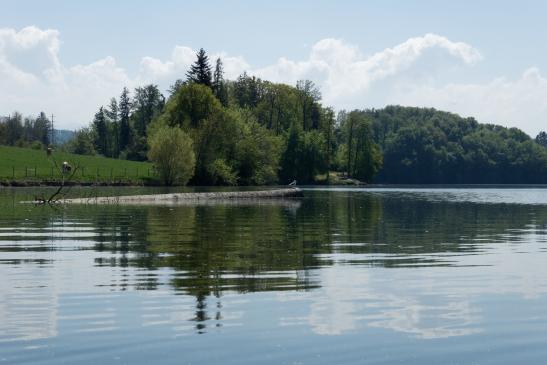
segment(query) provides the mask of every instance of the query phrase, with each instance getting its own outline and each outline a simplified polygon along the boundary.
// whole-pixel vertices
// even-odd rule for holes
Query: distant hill
[[[74,131],[61,129],[55,129],[54,139],[55,143],[56,144],[61,145],[67,142],[71,139],[72,139],[75,133]]]
[[[400,184],[429,184],[433,183],[462,184],[518,184],[547,183],[547,149],[518,128],[507,128],[499,125],[478,123],[474,118],[463,118],[456,114],[425,108],[389,106],[382,109],[364,111],[372,121],[373,140],[380,146],[383,157],[383,166],[374,181],[381,183]]]

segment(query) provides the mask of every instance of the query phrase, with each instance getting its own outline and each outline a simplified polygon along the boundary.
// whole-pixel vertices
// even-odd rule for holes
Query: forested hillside
[[[546,134],[542,133],[534,140],[517,128],[507,128],[490,124],[481,124],[472,118],[463,118],[455,114],[430,109],[394,106],[390,106],[379,110],[369,110],[364,113],[372,119],[374,139],[381,147],[384,163],[376,178],[376,182],[391,183],[490,183],[494,184],[511,183],[547,183],[547,150],[544,146]]]

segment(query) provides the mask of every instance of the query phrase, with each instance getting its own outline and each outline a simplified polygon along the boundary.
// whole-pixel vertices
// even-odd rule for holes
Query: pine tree
[[[120,137],[118,117],[118,104],[115,98],[111,98],[109,108],[105,111],[108,118],[110,122],[109,125],[109,131],[108,135],[109,139],[109,152],[110,157],[118,157],[120,152],[119,147],[119,137]]]
[[[122,151],[126,149],[130,142],[131,134],[130,120],[131,104],[128,90],[125,86],[120,97],[118,110],[119,116],[119,150]]]
[[[220,58],[217,58],[214,72],[213,77],[212,89],[214,94],[223,106],[227,106],[228,98],[227,89],[224,81],[224,77],[223,64]]]
[[[109,107],[105,111],[106,114],[110,121],[114,123],[118,121],[118,104],[115,97],[111,98]]]
[[[202,47],[196,54],[197,58],[186,75],[189,82],[201,84],[211,87],[212,85],[212,73],[211,68],[208,57],[205,51]]]
[[[101,154],[107,155],[107,134],[108,132],[106,116],[102,105],[99,110],[95,115],[93,122],[93,127],[95,134],[95,138],[94,142],[96,150]]]
[[[37,118],[34,122],[34,128],[33,135],[34,139],[40,141],[44,146],[48,146],[50,142],[51,128],[51,123],[44,112],[40,112],[39,116]]]

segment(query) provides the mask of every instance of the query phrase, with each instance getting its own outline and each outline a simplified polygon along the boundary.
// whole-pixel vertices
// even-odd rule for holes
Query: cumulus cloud
[[[140,71],[137,80],[142,83],[153,82],[162,84],[167,83],[172,83],[175,79],[184,77],[187,71],[196,58],[196,51],[188,47],[180,46],[175,46],[170,59],[165,61],[152,57],[143,57],[140,64]],[[230,56],[223,52],[221,53],[212,54],[209,56],[212,66],[220,56],[222,60],[226,79],[234,79],[247,70],[250,69],[250,65],[241,57]]]
[[[357,48],[340,40],[330,38],[319,41],[313,46],[308,60],[299,62],[291,61],[285,58],[278,59],[277,64],[258,70],[255,73],[265,78],[282,82],[293,83],[302,78],[323,79],[322,88],[326,99],[334,103],[339,99],[349,95],[369,90],[373,82],[381,80],[406,70],[410,67],[429,50],[437,48],[445,51],[469,65],[474,64],[482,58],[480,52],[467,44],[452,42],[444,37],[433,34],[426,34],[425,36],[412,38],[392,48],[388,48],[369,57],[363,56]]]
[[[533,67],[524,71],[521,76],[514,80],[503,77],[484,84],[465,84],[451,83],[438,87],[418,85],[411,89],[407,89],[405,93],[393,94],[392,100],[405,105],[425,106],[457,112],[463,115],[476,117],[479,121],[500,124],[510,127],[515,126],[520,128],[532,135],[546,128],[547,117],[547,78],[543,77],[537,68]]]
[[[36,114],[41,110],[54,113],[59,121],[58,127],[73,129],[87,124],[99,105],[104,104],[110,96],[118,94],[124,85],[134,85],[133,81],[129,78],[123,68],[117,66],[115,59],[110,56],[87,65],[64,66],[59,59],[60,42],[60,32],[50,29],[44,30],[31,26],[18,31],[11,29],[0,29],[0,76],[2,80],[0,87],[0,114],[6,114],[16,109],[26,114]]]
[[[528,69],[516,81],[501,77],[486,83],[458,83],[458,74],[452,74],[454,68],[463,72],[483,59],[479,50],[466,43],[453,41],[436,34],[427,34],[423,36],[411,38],[397,45],[366,56],[359,48],[340,39],[328,38],[316,42],[305,59],[297,60],[284,57],[265,67],[253,67],[241,56],[221,52],[209,54],[212,61],[219,57],[223,60],[226,78],[233,79],[245,71],[268,80],[292,84],[301,79],[309,79],[315,82],[322,92],[324,103],[338,109],[382,107],[388,104],[431,106],[463,114],[476,116],[479,120],[521,127],[529,133],[538,133],[546,109],[547,81],[536,67]],[[141,57],[137,74],[131,75],[111,56],[83,65],[64,65],[59,56],[61,37],[59,31],[31,26],[18,31],[10,28],[0,29],[0,115],[19,110],[26,114],[34,114],[42,110],[55,113],[58,117],[60,127],[73,129],[88,124],[98,106],[107,103],[109,98],[118,95],[124,86],[131,88],[148,83],[156,83],[164,91],[178,78],[182,78],[195,58],[195,50],[185,46],[175,45],[169,58],[164,60],[149,56]]]

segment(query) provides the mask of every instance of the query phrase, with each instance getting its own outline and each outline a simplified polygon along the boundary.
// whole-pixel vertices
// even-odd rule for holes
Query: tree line
[[[295,180],[302,184],[330,180],[331,173],[365,182],[394,183],[547,183],[547,133],[541,132],[534,140],[519,129],[479,123],[474,119],[429,108],[390,106],[380,109],[368,109],[336,112],[322,104],[320,91],[312,81],[302,79],[293,86],[267,81],[244,73],[234,80],[225,80],[222,59],[211,62],[205,51],[200,48],[194,62],[184,76],[171,85],[165,97],[154,83],[131,90],[124,88],[118,98],[112,98],[109,104],[98,109],[90,125],[77,131],[65,148],[70,152],[81,154],[99,154],[114,158],[154,162],[165,184],[188,183],[198,185],[237,185],[285,184]],[[38,118],[23,122],[20,113],[0,124],[0,143],[13,144],[22,139],[48,144],[47,133],[40,132],[48,120],[42,113]]]
[[[428,108],[389,106],[379,110],[366,110],[362,112],[372,120],[373,138],[380,147],[383,157],[383,167],[376,177],[376,182],[387,183],[421,184],[440,183],[501,184],[547,183],[547,134],[541,131],[534,140],[518,128],[508,128],[492,124],[480,124],[473,118],[463,118],[455,114]]]
[[[45,146],[50,146],[53,134],[52,124],[43,111],[36,117],[28,116],[23,118],[22,113],[16,112],[0,121],[0,144],[4,145],[24,147],[31,147],[37,149],[41,149]]]
[[[90,126],[79,130],[67,147],[71,152],[83,154],[100,154],[110,157],[137,160],[151,159],[157,166],[166,184],[190,182],[194,184],[252,185],[286,183],[296,180],[300,183],[313,183],[319,175],[326,179],[331,169],[348,171],[349,176],[370,182],[381,165],[381,154],[373,139],[371,120],[356,112],[336,114],[331,108],[322,106],[320,91],[311,80],[303,80],[292,86],[270,82],[244,73],[235,80],[225,80],[222,59],[216,59],[212,65],[206,52],[202,48],[184,77],[172,83],[166,98],[154,84],[137,87],[131,94],[127,88],[123,89],[118,100],[113,98],[108,106],[99,108]]]

